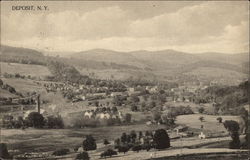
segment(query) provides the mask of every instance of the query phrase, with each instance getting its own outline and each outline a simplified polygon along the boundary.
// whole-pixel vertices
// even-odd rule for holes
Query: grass
[[[223,121],[226,120],[234,120],[238,121],[239,120],[239,116],[217,116],[213,115],[197,114],[193,114],[189,115],[182,115],[177,117],[176,125],[177,124],[183,124],[191,128],[198,129],[202,128],[201,127],[202,124],[204,128],[202,129],[209,131],[211,131],[215,133],[218,132],[227,132],[225,128],[222,123],[218,123],[217,118],[218,117],[222,117]],[[204,117],[204,121],[202,123],[199,119],[200,116]]]
[[[112,142],[116,138],[120,137],[123,132],[129,133],[132,130],[138,131],[155,130],[160,128],[164,128],[164,126],[158,125],[153,126],[139,125],[130,125],[126,126],[119,126],[101,127],[95,128],[73,129],[28,129],[23,130],[17,129],[1,129],[1,142],[9,144],[8,149],[18,149],[22,153],[26,152],[37,151],[53,151],[58,148],[73,148],[77,146],[81,145],[85,135],[91,134],[97,141],[97,143],[102,143],[103,139],[107,139]]]
[[[39,65],[27,64],[12,63],[0,62],[1,70],[2,73],[6,73],[4,72],[11,74],[19,73],[19,74],[27,76],[29,75],[33,77],[43,77],[51,74],[47,67]]]
[[[46,91],[43,87],[36,84],[33,80],[25,79],[8,78],[2,78],[2,79],[5,85],[6,84],[10,85],[15,88],[17,92],[32,92],[34,91],[42,93],[46,92]]]

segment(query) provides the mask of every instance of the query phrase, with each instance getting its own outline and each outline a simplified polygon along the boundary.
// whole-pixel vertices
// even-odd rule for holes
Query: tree
[[[3,82],[1,78],[0,80],[0,86],[4,85],[3,84]]]
[[[128,113],[126,113],[125,116],[125,123],[131,123],[132,115]]]
[[[97,107],[99,107],[99,101],[95,100],[97,101],[94,101],[94,105]]]
[[[204,117],[202,116],[200,116],[199,119],[202,123],[204,121]]]
[[[155,107],[156,107],[156,102],[155,101],[151,101],[149,105],[149,109],[151,109]]]
[[[135,145],[132,147],[132,151],[134,151],[138,153],[142,148],[140,145]]]
[[[139,138],[138,136],[139,140],[141,138],[143,138],[143,132],[141,131],[139,131]]]
[[[83,148],[85,151],[94,150],[97,148],[96,142],[94,138],[90,135],[87,135],[85,140],[83,142]]]
[[[219,123],[222,123],[222,117],[218,117],[217,120]]]
[[[78,160],[89,160],[90,158],[88,154],[88,152],[84,152],[77,154],[77,155],[75,159]]]
[[[121,141],[124,145],[127,141],[127,137],[126,133],[123,133],[121,137]]]
[[[153,119],[155,122],[159,122],[161,119],[161,113],[159,112],[154,112],[153,115]]]
[[[135,143],[137,136],[136,132],[133,130],[130,132],[130,136],[133,144],[134,143]]]
[[[10,157],[7,147],[8,146],[4,143],[0,143],[0,157],[6,159],[11,159],[11,155]]]
[[[141,111],[144,111],[146,107],[146,103],[143,101],[141,104],[141,108],[140,106]]]
[[[206,110],[202,107],[200,107],[198,110],[199,113],[202,113]]]
[[[114,140],[115,149],[116,148],[118,148],[118,145],[119,147],[121,142],[120,138],[118,138]]]
[[[134,103],[138,103],[140,101],[139,97],[134,95],[135,96],[131,96],[131,102]]]
[[[223,123],[224,125],[224,126],[229,132],[232,139],[232,140],[229,145],[229,148],[234,149],[239,149],[240,147],[239,132],[239,128],[240,130],[238,122],[231,120],[227,120]]]
[[[138,111],[138,107],[134,104],[132,104],[131,107],[131,111],[135,112]]]
[[[31,112],[28,116],[28,120],[31,125],[36,128],[42,128],[44,125],[44,119],[43,115],[37,112]]]
[[[123,145],[118,147],[118,152],[123,152],[124,154],[130,150],[128,149],[130,149],[128,145]]]
[[[128,133],[126,140],[126,141],[128,144],[131,143],[132,138],[131,137]]]
[[[158,129],[157,131],[156,129],[154,136],[153,135],[153,140],[155,144],[156,149],[162,149],[169,148],[170,146],[170,139],[167,133],[164,129]]]
[[[115,107],[112,107],[112,111],[113,113],[117,113],[118,111],[117,107],[113,106]]]
[[[71,151],[69,149],[65,148],[61,149],[59,149],[53,152],[52,155],[59,156],[65,155],[69,153]]]
[[[107,145],[111,143],[106,139],[104,139],[103,142],[104,145]]]
[[[53,116],[49,116],[47,117],[48,121],[47,124],[49,128],[64,128],[64,124],[61,116],[55,116],[51,115]]]

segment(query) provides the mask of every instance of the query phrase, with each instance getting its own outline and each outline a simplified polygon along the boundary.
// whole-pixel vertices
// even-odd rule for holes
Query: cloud
[[[6,44],[41,49],[49,48],[58,51],[77,51],[95,48],[103,48],[123,51],[127,51],[143,49],[153,50],[166,49],[175,49],[195,53],[209,51],[228,52],[230,53],[247,51],[249,40],[248,8],[245,2],[205,2],[192,5],[185,6],[171,12],[161,12],[157,13],[152,10],[152,16],[142,17],[137,14],[133,16],[133,12],[129,11],[129,7],[124,8],[117,5],[113,5],[95,8],[86,11],[74,10],[74,9],[55,12],[42,13],[24,12],[13,12],[1,15],[2,42]]]

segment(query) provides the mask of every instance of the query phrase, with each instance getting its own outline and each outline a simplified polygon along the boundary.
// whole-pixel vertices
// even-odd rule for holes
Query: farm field
[[[214,115],[196,114],[192,114],[190,115],[182,115],[177,117],[176,124],[180,124],[185,125],[191,128],[198,129],[202,128],[201,127],[201,125],[203,125],[203,129],[208,131],[219,132],[227,132],[227,131],[223,125],[223,123],[217,123],[219,122],[215,119],[218,117],[222,117],[223,121],[226,120],[231,120],[240,121],[240,117],[238,116],[222,116]],[[200,116],[204,117],[204,121],[202,123],[199,119]]]
[[[0,62],[1,70],[2,74],[3,73],[13,74],[20,73],[18,74],[27,76],[29,75],[33,77],[42,77],[46,76],[51,75],[51,74],[47,67],[40,65],[26,64],[12,63]]]
[[[101,127],[95,128],[73,129],[52,129],[48,130],[44,129],[27,129],[23,130],[13,129],[2,129],[2,142],[7,143],[10,151],[16,151],[12,154],[16,154],[28,152],[52,152],[56,149],[63,148],[70,148],[73,153],[66,156],[69,157],[74,157],[73,148],[77,146],[81,146],[83,139],[85,135],[92,134],[97,141],[98,149],[90,152],[91,159],[99,159],[99,156],[102,151],[105,150],[105,146],[102,143],[103,139],[108,139],[111,143],[113,139],[120,137],[123,132],[127,132],[133,130],[138,131],[155,130],[160,128],[164,128],[164,126],[156,125],[147,126],[145,125],[132,125],[128,126],[123,126]],[[174,155],[182,153],[183,154],[188,154],[197,152],[202,153],[199,149],[186,149],[194,147],[198,145],[203,145],[205,146],[214,143],[229,141],[230,137],[213,138],[201,140],[196,137],[192,137],[190,138],[186,138],[174,140],[171,140],[171,148],[163,151],[157,152],[157,157]],[[126,159],[145,159],[150,158],[150,154],[152,151],[148,152],[142,151],[135,155],[132,151],[130,151],[124,155],[122,153],[120,157],[114,157],[111,159],[121,159],[126,157]],[[207,152],[214,152],[218,150],[213,148],[214,149],[207,150]],[[226,151],[229,149],[223,148],[220,149]],[[204,150],[205,148],[201,149]]]
[[[55,148],[73,148],[81,145],[85,135],[91,134],[97,141],[97,143],[102,143],[103,139],[107,139],[111,141],[116,138],[120,137],[123,132],[130,132],[131,130],[140,131],[154,130],[166,127],[163,125],[154,125],[148,126],[144,125],[137,124],[139,125],[118,126],[102,127],[95,128],[73,129],[48,129],[50,130],[42,129],[27,129],[23,130],[17,129],[1,129],[1,139],[3,143],[9,143],[9,149],[18,149],[22,152],[28,152],[35,151],[39,152],[54,151]]]
[[[43,87],[36,84],[35,81],[28,79],[24,79],[8,78],[2,78],[3,82],[9,85],[10,85],[15,88],[17,92],[32,92],[34,91],[42,93],[47,91],[43,88]]]

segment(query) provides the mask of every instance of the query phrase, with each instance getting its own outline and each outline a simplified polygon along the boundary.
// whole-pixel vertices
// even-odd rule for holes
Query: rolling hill
[[[148,78],[155,79],[156,77],[162,79],[167,76],[171,76],[188,75],[202,77],[203,79],[207,77],[209,79],[216,80],[217,78],[221,78],[225,79],[229,78],[233,81],[237,81],[246,78],[248,73],[248,53],[232,54],[234,55],[219,53],[208,53],[194,54],[176,51],[174,50],[148,51],[142,50],[130,52],[118,52],[110,50],[95,49],[86,51],[75,53],[71,55],[71,59],[76,59],[84,61],[92,62],[92,64],[95,64],[95,68],[89,67],[87,72],[84,67],[80,70],[84,72],[82,73],[93,72],[99,74],[96,66],[104,64],[109,64],[111,63],[119,65],[125,65],[118,68],[113,68],[108,65],[99,67],[106,71],[105,73],[106,77],[111,74],[118,74],[121,78],[120,74],[125,74],[127,78],[131,76],[143,78]],[[213,74],[213,70],[216,70],[216,74]],[[236,77],[231,76],[236,74]]]
[[[150,51],[142,50],[127,52],[121,52],[103,49],[95,49],[74,53],[64,57],[54,57],[44,56],[42,52],[31,49],[6,46],[1,46],[0,60],[5,62],[14,59],[16,63],[35,64],[37,63],[46,67],[46,63],[50,59],[58,60],[73,66],[83,74],[102,79],[110,79],[111,76],[114,79],[127,79],[133,77],[133,79],[163,80],[163,81],[171,79],[175,80],[183,79],[183,76],[193,76],[198,78],[213,80],[220,79],[229,79],[233,82],[237,82],[247,78],[249,70],[249,62],[248,53],[231,54],[215,53],[209,53],[193,54],[172,50]]]

